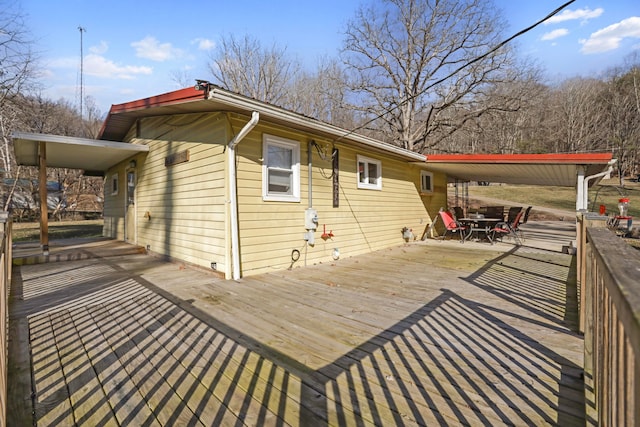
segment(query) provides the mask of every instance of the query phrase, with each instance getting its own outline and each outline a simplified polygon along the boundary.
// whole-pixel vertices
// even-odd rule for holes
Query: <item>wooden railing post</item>
[[[607,221],[608,217],[592,213],[577,213],[576,239],[577,249],[577,258],[576,263],[579,294],[579,332],[585,334],[586,312],[586,298],[587,292],[586,285],[587,281],[586,277],[587,273],[586,267],[587,257],[587,235],[586,231],[588,227],[595,228],[606,228]]]
[[[0,314],[0,426],[6,426],[7,402],[7,380],[8,358],[8,304],[11,274],[12,254],[11,219],[8,212],[0,212]]]
[[[609,230],[600,228],[586,228],[585,265],[584,288],[586,289],[584,355],[586,415],[588,424],[612,426],[622,425],[640,426],[640,286],[640,253]]]

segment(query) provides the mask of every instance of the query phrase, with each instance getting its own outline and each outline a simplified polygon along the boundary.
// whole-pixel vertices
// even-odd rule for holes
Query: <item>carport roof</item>
[[[462,154],[443,155],[439,154],[427,155],[425,167],[429,171],[446,173],[450,181],[456,180],[463,181],[483,181],[499,183],[575,187],[577,183],[577,177],[581,171],[585,177],[604,172],[612,161],[612,153],[578,153],[574,154]],[[598,180],[593,180],[588,183],[593,186]]]
[[[139,153],[149,151],[149,147],[145,145],[138,145],[119,142],[45,134],[14,132],[12,135],[14,143],[14,150],[18,165],[37,166],[39,162],[39,142],[46,142],[46,161],[48,167],[55,167],[86,170],[86,174],[104,172],[112,166]]]

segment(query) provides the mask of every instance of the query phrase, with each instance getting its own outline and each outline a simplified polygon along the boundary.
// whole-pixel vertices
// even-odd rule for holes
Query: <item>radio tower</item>
[[[80,33],[80,112],[81,128],[82,136],[84,136],[83,110],[83,34],[87,30],[83,27],[78,25],[78,29]]]

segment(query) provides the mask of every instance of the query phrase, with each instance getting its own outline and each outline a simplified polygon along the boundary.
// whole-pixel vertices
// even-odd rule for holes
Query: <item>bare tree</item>
[[[9,6],[1,1],[0,9],[0,105],[4,104],[8,98],[9,99],[20,93],[24,85],[33,78],[34,55],[31,49],[32,43],[28,37],[28,33],[24,24],[23,16],[11,6]]]
[[[301,72],[295,79],[289,91],[286,102],[283,106],[299,113],[345,128],[351,128],[355,126],[353,111],[349,107],[345,99],[347,90],[347,83],[345,74],[338,60],[334,59],[322,58],[319,62],[315,72]]]
[[[504,23],[500,14],[488,0],[385,0],[366,7],[361,7],[347,26],[343,57],[352,77],[351,85],[356,103],[371,117],[378,117],[384,122],[380,127],[394,143],[413,151],[423,151],[436,146],[467,122],[494,108],[513,110],[519,107],[509,102],[494,106],[486,102],[492,99],[484,96],[494,85],[516,81],[522,78],[508,48],[503,47],[477,60],[499,44]],[[472,64],[457,72],[453,72],[466,64]]]
[[[637,63],[615,68],[610,70],[606,88],[603,92],[600,100],[604,106],[606,114],[606,126],[608,141],[614,151],[614,155],[618,160],[617,164],[620,186],[624,186],[624,177],[630,173],[636,170],[638,159],[638,151],[640,147],[640,99],[639,95],[640,63]]]
[[[175,69],[169,72],[169,76],[170,80],[177,84],[181,88],[188,87],[194,83],[194,79],[189,71],[185,69]]]
[[[104,118],[93,97],[86,95],[84,105],[85,103],[85,116],[82,122],[84,129],[83,135],[85,135],[91,138],[97,138],[101,128]]]
[[[299,63],[287,55],[286,48],[282,48],[274,43],[271,47],[263,47],[258,39],[245,35],[242,39],[238,39],[231,35],[222,38],[218,50],[212,57],[209,68],[217,83],[227,89],[258,100],[281,106],[287,102],[291,86],[299,71]]]
[[[604,107],[601,101],[601,93],[605,88],[605,84],[597,79],[585,78],[574,78],[565,81],[552,93],[547,107],[554,111],[551,125],[554,131],[551,136],[553,145],[549,146],[549,151],[556,152],[585,152],[605,148],[602,144],[605,139],[604,132]]]
[[[13,102],[27,84],[33,82],[34,72],[33,68],[35,59],[32,49],[32,44],[22,15],[15,4],[0,1],[0,127],[2,147],[0,153],[3,168],[6,176],[11,176],[14,163],[12,153],[10,137],[15,125],[15,120],[21,115]]]

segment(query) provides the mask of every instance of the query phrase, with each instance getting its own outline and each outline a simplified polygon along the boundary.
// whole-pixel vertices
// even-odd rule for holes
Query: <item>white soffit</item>
[[[115,165],[139,153],[149,152],[149,147],[145,145],[137,145],[119,142],[45,134],[15,132],[12,136],[14,144],[14,150],[18,165],[35,166],[39,165],[39,142],[46,142],[46,159],[47,167],[78,169],[94,172],[103,172]]]
[[[567,155],[560,159],[554,161],[540,160],[533,155],[525,161],[519,159],[517,155],[503,155],[495,157],[500,159],[489,162],[482,161],[480,155],[475,161],[471,160],[474,156],[470,155],[459,162],[451,158],[445,161],[440,160],[430,161],[428,156],[424,168],[432,171],[446,174],[449,181],[484,181],[498,183],[550,186],[576,187],[579,171],[584,171],[584,176],[594,175],[607,170],[609,158],[598,155],[589,158]],[[595,184],[595,181],[589,183]]]

